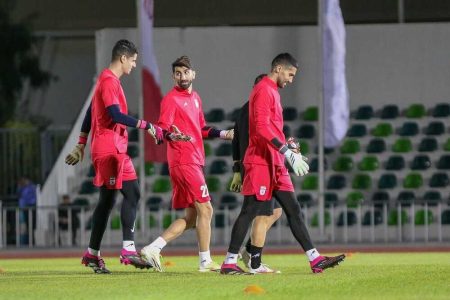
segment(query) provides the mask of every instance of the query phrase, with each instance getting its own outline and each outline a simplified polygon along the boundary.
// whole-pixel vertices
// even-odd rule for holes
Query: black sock
[[[259,247],[251,245],[250,247],[251,261],[251,267],[252,269],[256,269],[260,267],[261,263],[262,255],[262,251],[263,247]]]
[[[93,213],[92,218],[92,228],[89,246],[91,249],[100,250],[101,242],[108,223],[109,216],[113,207],[115,203],[115,195],[117,190],[107,189],[104,185],[100,189],[100,194],[99,201]]]
[[[247,242],[245,247],[247,252],[250,253],[251,245],[251,239],[250,236]]]
[[[137,180],[133,180],[129,181],[123,181],[121,192],[124,197],[122,204],[121,211],[121,221],[124,241],[134,241],[135,224],[136,218],[137,208],[140,196],[139,184]]]

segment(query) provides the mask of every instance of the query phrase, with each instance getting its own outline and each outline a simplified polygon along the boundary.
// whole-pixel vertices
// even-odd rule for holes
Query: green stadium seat
[[[240,204],[236,196],[232,194],[225,194],[221,197],[219,209],[223,209],[228,208],[229,210],[233,210],[240,206]]]
[[[443,188],[449,185],[449,178],[448,174],[444,173],[437,173],[433,174],[429,182],[429,186],[433,188]]]
[[[395,175],[396,174],[383,174],[379,179],[378,184],[378,188],[381,189],[392,189],[396,187],[397,185],[397,179]]]
[[[362,204],[362,203],[364,200],[364,196],[361,192],[357,191],[353,191],[347,194],[346,202],[348,208],[355,208]]]
[[[153,184],[152,191],[155,193],[163,193],[168,192],[171,190],[171,186],[169,178],[165,177],[158,177],[160,178],[156,178]]]
[[[229,170],[229,168],[226,161],[221,159],[216,159],[218,160],[215,160],[211,163],[210,170],[209,174],[215,175],[224,174],[228,172]]]
[[[387,105],[383,107],[380,113],[380,118],[383,119],[394,119],[398,117],[399,115],[399,109],[397,105]]]
[[[353,161],[351,157],[347,156],[341,156],[343,157],[338,157],[336,161],[334,162],[333,166],[333,170],[337,172],[347,172],[352,170],[353,168]]]
[[[170,174],[169,166],[168,163],[163,163],[161,167],[160,174],[162,176],[169,176]]]
[[[315,106],[311,107],[309,107],[304,111],[303,116],[303,120],[306,121],[314,122],[318,120],[318,108]]]
[[[319,225],[319,217],[318,212],[315,212],[312,218],[311,219],[311,227],[318,227]],[[325,226],[330,225],[331,223],[331,216],[329,212],[327,211],[325,211],[324,214],[324,222]]]
[[[92,194],[97,192],[98,190],[98,188],[93,184],[92,180],[85,180],[81,185],[79,192],[79,194]]]
[[[372,222],[372,215],[371,211],[366,211],[363,217],[362,224],[364,226],[370,226]],[[379,225],[383,223],[383,216],[381,211],[377,210],[375,210],[374,213],[374,225]]]
[[[297,199],[301,206],[306,206],[308,207],[312,205],[313,203],[313,198],[311,194],[306,193],[302,193],[297,195]]]
[[[450,225],[450,210],[444,210],[441,215],[441,224],[446,225]]]
[[[210,123],[221,122],[225,120],[225,113],[223,109],[219,108],[214,108],[216,109],[211,109],[205,116],[205,118],[206,122]]]
[[[130,129],[128,134],[128,138],[129,142],[138,142],[139,138],[138,129],[136,128],[132,128],[134,129]]]
[[[443,201],[441,200],[443,200],[440,192],[439,191],[429,190],[431,191],[426,191],[422,198],[426,204],[427,203],[429,206],[433,206],[438,205],[436,204]]]
[[[345,212],[341,212],[338,217],[337,226],[340,227],[344,226],[345,224],[345,222],[347,222],[347,226],[352,226],[356,224],[357,224],[357,217],[355,212],[351,211],[347,211],[346,216],[345,218]],[[346,217],[346,221],[345,219]]]
[[[379,167],[379,162],[377,157],[375,156],[365,156],[358,164],[358,169],[361,171],[374,171],[378,169]]]
[[[345,176],[337,174],[331,176],[330,177],[327,184],[327,189],[333,190],[337,190],[345,188],[346,184],[346,180]]]
[[[219,192],[221,189],[222,183],[221,185],[220,179],[215,176],[207,176],[206,178],[206,182],[208,189],[208,190],[210,193],[215,192]],[[225,188],[228,189],[228,187]]]
[[[314,126],[309,124],[305,124],[305,125],[300,126],[297,132],[297,134],[296,136],[301,139],[311,139],[315,137],[315,130]]]
[[[292,136],[292,131],[290,127],[291,126],[285,125],[283,127],[283,133],[285,137],[289,137]]]
[[[93,165],[91,164],[89,168],[89,170],[87,176],[90,177],[95,177],[95,169]]]
[[[163,200],[161,197],[157,196],[152,196],[147,199],[146,204],[147,208],[151,211],[158,211],[161,207],[161,203],[162,205]]]
[[[376,126],[372,131],[372,135],[376,137],[387,137],[393,134],[393,128],[391,124],[389,123],[380,123],[376,125]]]
[[[309,152],[309,146],[307,142],[302,140],[299,141],[300,149],[301,153],[306,156]]]
[[[119,230],[121,227],[121,220],[120,215],[115,215],[111,217],[111,219],[110,226],[111,230]]]
[[[374,111],[372,106],[368,105],[362,105],[364,106],[360,106],[356,112],[354,118],[357,120],[368,120],[374,117]]]
[[[425,170],[431,167],[431,162],[430,158],[426,155],[416,155],[411,163],[411,169],[414,170]]]
[[[347,133],[347,137],[353,137],[357,138],[358,137],[362,137],[366,135],[367,133],[367,129],[365,125],[363,124],[353,124],[349,129]]]
[[[422,139],[419,144],[418,149],[419,152],[432,152],[437,150],[438,148],[438,144],[437,140],[433,137],[426,137]]]
[[[216,156],[231,156],[232,154],[232,144],[229,142],[223,142],[225,143],[221,143],[218,148],[217,148],[215,152]]]
[[[333,206],[337,206],[339,201],[338,195],[335,193],[325,193],[324,196],[324,201],[325,207],[329,208],[329,207]]]
[[[293,121],[297,120],[298,114],[298,112],[296,108],[294,107],[284,107],[283,110],[283,120],[286,121]]]
[[[131,159],[132,158],[137,158],[139,155],[139,150],[138,146],[133,144],[129,144],[127,150],[127,152]]]
[[[391,226],[397,226],[400,220],[400,222],[403,226],[404,225],[408,222],[408,216],[406,212],[407,211],[401,210],[400,216],[401,216],[399,221],[398,218],[398,212],[397,210],[393,210],[389,212],[388,217],[388,225]]]
[[[318,180],[317,176],[313,175],[309,175],[305,177],[304,178],[302,182],[302,190],[317,190],[318,186]]]
[[[318,172],[318,158],[313,158],[309,164],[309,168],[310,166],[309,172],[312,173]],[[328,170],[328,162],[326,158],[324,158],[324,170]]]
[[[370,141],[366,150],[367,153],[381,153],[385,151],[386,151],[386,142],[382,139],[376,138],[371,140]]]
[[[210,144],[205,142],[204,141],[204,145],[205,157],[207,157],[211,155],[212,155],[212,148]]]
[[[419,173],[409,173],[405,178],[403,182],[403,187],[406,188],[411,189],[415,189],[420,188],[423,184],[423,179],[421,174]]]
[[[421,209],[422,210],[418,210],[415,214],[415,225],[421,225],[430,224],[434,222],[434,216],[431,210],[427,210]],[[426,217],[427,215],[427,219],[426,221]]]
[[[432,116],[436,118],[444,118],[450,116],[450,104],[446,103],[440,103],[435,106],[432,113]]]
[[[396,140],[392,147],[392,151],[396,153],[407,153],[411,151],[412,151],[412,143],[410,139],[406,138],[400,138]]]
[[[178,218],[177,217],[175,214],[173,217],[171,213],[164,214],[162,224],[164,229],[167,229],[172,223],[174,221]]]
[[[354,154],[360,151],[360,143],[358,140],[354,139],[346,139],[340,149],[341,153],[344,154]]]
[[[425,134],[427,135],[431,135],[436,136],[441,135],[445,133],[445,126],[443,122],[439,121],[433,121],[432,123],[431,121],[425,129]]]
[[[414,118],[416,119],[424,117],[426,114],[426,109],[424,105],[422,104],[411,104],[407,109],[405,113],[405,116],[408,118]]]
[[[228,115],[227,113],[227,119],[232,122],[236,122],[237,118],[238,119],[241,109],[240,107],[238,108],[236,108],[232,110]]]
[[[365,190],[370,189],[372,184],[371,177],[367,174],[356,174],[352,182],[352,188],[355,189],[360,189]]]
[[[438,170],[450,170],[450,155],[442,155],[439,159],[436,166]]]
[[[401,170],[404,168],[405,168],[405,159],[401,156],[395,155],[389,157],[385,167],[386,170],[392,170],[396,171]]]
[[[155,168],[153,163],[151,162],[146,162],[144,168],[145,172],[145,176],[151,176],[155,174]]]
[[[444,142],[443,149],[445,151],[450,152],[450,139],[449,137],[445,143]]]
[[[409,206],[416,201],[416,197],[413,191],[402,191],[398,194],[397,201],[403,205],[401,206]]]
[[[419,132],[419,127],[417,123],[413,122],[406,122],[399,128],[398,133],[401,136],[408,136],[406,137],[416,136]]]

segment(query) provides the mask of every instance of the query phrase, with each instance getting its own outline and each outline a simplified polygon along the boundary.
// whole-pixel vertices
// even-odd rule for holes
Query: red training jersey
[[[276,83],[266,76],[253,88],[249,98],[249,144],[244,159],[244,164],[254,164],[265,165],[284,166],[284,155],[278,152],[271,142],[275,138],[279,139],[281,143],[285,143],[285,137],[283,131],[283,110],[281,104],[280,97]]]
[[[182,141],[168,143],[168,147],[167,154],[169,166],[172,167],[184,164],[196,164],[204,166],[205,162],[204,146],[202,136],[202,128],[206,125],[203,112],[201,99],[197,92],[193,90],[191,93],[176,86],[162,99],[161,106],[161,110],[158,125],[164,130],[172,131],[171,126],[176,125],[181,132],[191,137],[191,140],[186,142]]]
[[[125,125],[114,123],[106,108],[112,105],[119,105],[120,112],[124,114],[128,114],[126,99],[119,79],[110,69],[104,69],[100,75],[97,81],[92,101],[91,114],[91,130],[92,134],[91,141],[91,153],[99,154],[106,153],[127,153],[128,135]]]

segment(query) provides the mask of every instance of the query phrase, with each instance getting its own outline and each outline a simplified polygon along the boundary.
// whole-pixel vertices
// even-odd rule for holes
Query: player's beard
[[[184,81],[179,81],[178,84],[179,87],[185,90],[186,90],[191,86],[192,82],[192,80],[182,80]]]

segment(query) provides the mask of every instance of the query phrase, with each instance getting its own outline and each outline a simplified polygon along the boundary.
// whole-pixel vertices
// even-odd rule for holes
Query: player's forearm
[[[206,126],[201,129],[203,139],[204,138],[220,138],[222,130],[219,130],[215,128],[208,126]]]
[[[81,128],[81,133],[85,134],[86,138],[88,136],[91,129],[91,110],[92,102],[89,106],[89,107],[86,112]],[[80,135],[81,137],[81,134]]]
[[[129,115],[124,114],[120,112],[118,105],[112,105],[108,107],[107,106],[107,110],[112,119],[114,123],[117,123],[130,127],[138,128],[147,130],[151,127],[150,123],[144,120],[140,120],[133,117]]]
[[[265,123],[257,123],[256,126],[256,134],[266,140],[269,145],[277,150],[279,150],[283,145],[283,144],[280,140],[270,128],[270,125]]]

